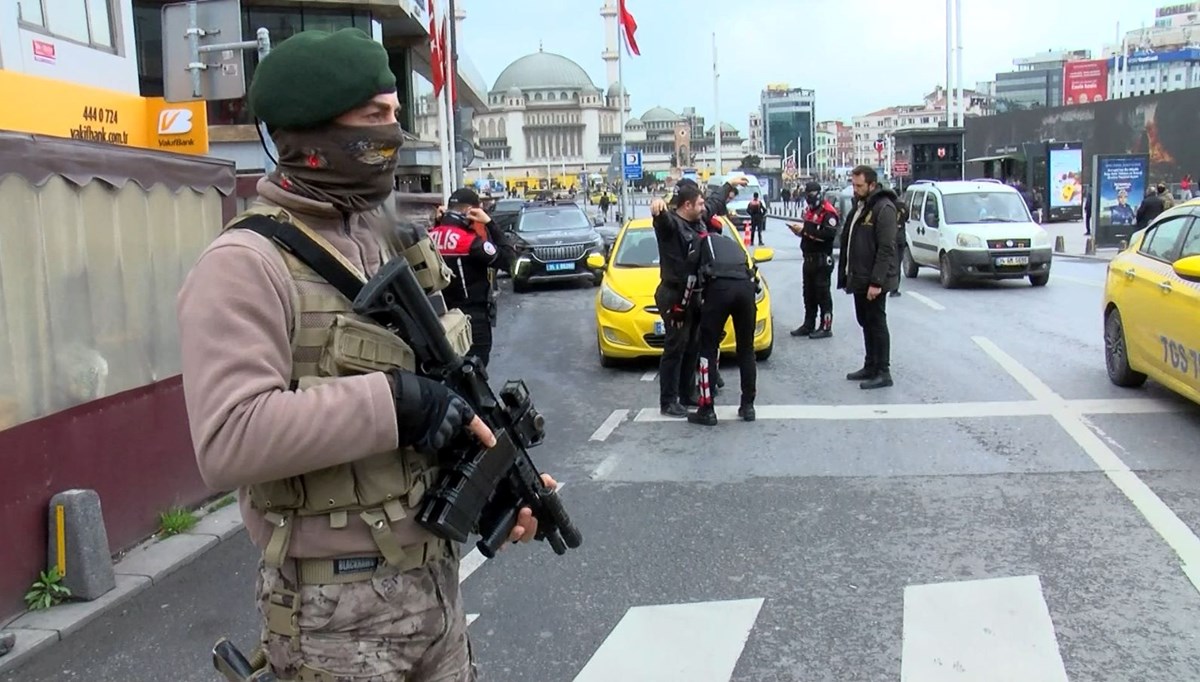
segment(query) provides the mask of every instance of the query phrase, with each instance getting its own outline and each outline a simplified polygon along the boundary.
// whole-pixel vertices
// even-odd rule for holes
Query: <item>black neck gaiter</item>
[[[313,200],[329,203],[344,213],[357,213],[371,210],[383,203],[393,190],[398,151],[403,141],[402,130],[398,124],[370,126],[350,126],[332,124],[316,129],[295,131],[277,130],[272,133],[279,157],[278,166],[271,176],[273,182],[286,190]]]

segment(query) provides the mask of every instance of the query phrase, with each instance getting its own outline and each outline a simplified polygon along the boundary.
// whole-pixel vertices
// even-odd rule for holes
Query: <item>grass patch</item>
[[[217,511],[235,503],[237,500],[236,494],[230,493],[212,502],[207,508],[209,513]]]
[[[197,518],[191,511],[178,507],[174,507],[160,514],[160,534],[164,537],[168,537],[186,532],[192,529],[197,524]]]
[[[33,583],[29,591],[24,595],[24,599],[29,609],[34,611],[47,609],[63,602],[71,597],[71,590],[60,583],[62,578],[59,574],[57,568],[52,568],[47,571],[43,571],[39,574],[39,578]]]

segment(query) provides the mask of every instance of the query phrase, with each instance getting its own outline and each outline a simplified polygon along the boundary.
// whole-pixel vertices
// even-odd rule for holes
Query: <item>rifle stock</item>
[[[447,338],[442,323],[407,261],[397,257],[382,267],[364,286],[352,304],[355,312],[370,318],[401,336],[414,349],[420,374],[441,382],[467,401],[486,425],[496,434],[497,444],[488,450],[467,436],[453,443],[450,463],[435,488],[428,493],[416,520],[425,527],[443,537],[464,543],[472,532],[481,534],[478,549],[488,559],[505,543],[521,507],[530,507],[539,525],[537,539],[546,541],[559,555],[582,544],[582,536],[571,521],[558,495],[542,483],[541,475],[527,452],[544,440],[544,419],[534,406],[523,381],[508,381],[497,395],[489,386],[485,370],[473,358],[457,355]]]

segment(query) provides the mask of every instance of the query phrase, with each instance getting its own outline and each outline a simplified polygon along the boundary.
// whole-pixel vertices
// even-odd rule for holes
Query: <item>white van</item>
[[[769,207],[767,197],[761,184],[756,176],[740,172],[736,172],[725,176],[712,176],[708,182],[708,193],[720,190],[723,184],[736,177],[745,176],[748,180],[748,185],[738,188],[738,192],[734,199],[728,202],[727,206],[730,212],[736,214],[738,218],[738,226],[740,230],[742,221],[749,220],[748,206],[755,193],[759,193],[759,199],[764,205]]]
[[[906,236],[909,249],[905,249],[903,271],[908,278],[918,277],[921,266],[939,270],[941,284],[948,289],[968,280],[1028,279],[1037,288],[1049,282],[1053,248],[1048,232],[1034,221],[1023,199],[1016,190],[993,179],[966,181],[918,181],[908,187],[901,199],[909,209]]]

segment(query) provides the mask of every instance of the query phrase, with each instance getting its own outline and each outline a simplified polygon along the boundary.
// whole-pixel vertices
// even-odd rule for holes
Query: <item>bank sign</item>
[[[209,149],[205,102],[167,103],[161,98],[145,98],[114,91],[78,85],[67,82],[0,70],[0,101],[31,103],[26,107],[7,106],[0,109],[0,129],[86,141],[188,154],[204,155]]]
[[[1200,48],[1185,48],[1185,49],[1167,52],[1139,52],[1132,54],[1127,57],[1129,65],[1177,62],[1195,62],[1200,61]],[[1107,60],[1107,65],[1111,68],[1115,67],[1116,56]],[[1122,66],[1126,63],[1122,60]]]

